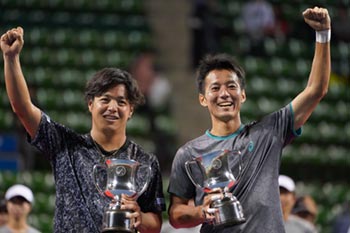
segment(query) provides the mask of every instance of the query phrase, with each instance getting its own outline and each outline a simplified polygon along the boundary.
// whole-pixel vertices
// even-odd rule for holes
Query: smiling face
[[[96,96],[93,100],[90,100],[88,104],[89,110],[92,115],[92,126],[93,130],[101,131],[106,132],[112,132],[112,133],[117,131],[125,133],[127,121],[131,116],[133,112],[133,107],[127,98],[127,92],[125,86],[122,84],[120,84],[108,90],[100,96]]]
[[[233,120],[238,121],[240,125],[240,112],[241,104],[245,102],[246,98],[245,91],[241,88],[238,77],[235,72],[228,70],[222,69],[220,70],[213,70],[209,72],[205,79],[204,92],[203,94],[199,94],[199,100],[202,106],[207,107],[210,113],[213,125],[214,124],[222,122],[226,123]]]

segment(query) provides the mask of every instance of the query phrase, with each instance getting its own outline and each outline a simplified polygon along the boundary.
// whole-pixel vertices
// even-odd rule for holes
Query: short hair
[[[87,83],[85,89],[85,101],[88,102],[96,97],[102,96],[105,92],[114,87],[120,84],[124,85],[127,91],[127,100],[135,107],[144,103],[145,99],[144,100],[144,96],[140,91],[136,81],[128,72],[117,68],[104,68],[99,71],[95,73],[91,79]]]
[[[2,198],[0,200],[0,213],[2,214],[3,213],[7,214],[8,212],[7,213],[6,200]]]
[[[222,53],[224,54],[209,55],[205,56],[200,62],[199,66],[197,70],[197,86],[199,93],[204,93],[204,82],[207,75],[213,70],[230,70],[236,73],[239,80],[241,89],[245,89],[245,72],[244,70],[234,58],[227,54]]]

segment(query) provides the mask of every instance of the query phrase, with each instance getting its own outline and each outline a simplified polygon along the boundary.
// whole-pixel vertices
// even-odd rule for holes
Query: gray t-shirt
[[[29,226],[27,230],[26,231],[22,231],[20,232],[27,233],[41,233],[41,232],[34,228],[30,226]],[[0,227],[0,233],[12,233],[13,231],[5,225],[5,226]]]
[[[244,224],[234,226],[223,229],[214,229],[212,225],[205,223],[202,225],[201,232],[223,232],[276,233],[280,233],[284,232],[284,227],[280,203],[279,194],[278,178],[281,159],[281,155],[283,147],[293,140],[294,137],[300,134],[300,129],[297,133],[293,129],[294,118],[291,104],[255,122],[246,125],[242,125],[238,131],[230,135],[223,137],[219,137],[212,135],[208,131],[203,135],[187,143],[178,150],[173,162],[169,185],[168,192],[177,196],[188,199],[195,198],[195,202],[198,206],[202,203],[204,194],[202,189],[194,187],[185,170],[185,162],[214,151],[223,150],[239,150],[242,155],[242,174],[232,192],[238,199],[242,206],[246,220]],[[231,168],[237,167],[237,158],[235,164],[230,164]]]
[[[316,227],[306,220],[296,216],[292,215],[290,215],[288,219],[285,223],[285,227],[286,233],[316,233],[318,232],[316,228]]]

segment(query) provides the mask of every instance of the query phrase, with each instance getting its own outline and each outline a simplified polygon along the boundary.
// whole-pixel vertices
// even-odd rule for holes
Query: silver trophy
[[[126,215],[133,212],[132,210],[121,210],[121,195],[125,194],[132,197],[139,197],[146,189],[149,183],[151,174],[151,168],[147,165],[141,165],[139,162],[132,160],[111,158],[111,159],[106,160],[105,164],[96,164],[93,169],[94,182],[96,187],[100,194],[104,195],[111,198],[111,203],[105,207],[104,211],[102,227],[102,232],[135,232],[134,225],[134,219],[127,218]],[[136,184],[136,177],[143,177],[144,184]]]
[[[241,204],[235,196],[230,191],[237,183],[242,172],[241,161],[241,155],[240,151],[219,150],[199,157],[197,157],[192,160],[185,163],[186,172],[192,182],[196,187],[202,189],[206,194],[215,188],[220,188],[223,194],[223,198],[218,200],[213,201],[210,207],[216,209],[213,224],[216,227],[221,227],[240,224],[246,221]],[[233,170],[235,171],[235,176],[233,171]]]

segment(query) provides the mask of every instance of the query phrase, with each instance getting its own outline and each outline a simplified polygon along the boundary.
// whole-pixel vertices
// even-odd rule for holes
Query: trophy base
[[[127,213],[132,213],[132,211],[116,209],[112,209],[114,210],[107,210],[104,214],[103,219],[103,223],[102,232],[105,233],[134,233],[135,231],[134,226],[133,228],[134,220],[126,217]]]
[[[229,226],[238,225],[243,223],[247,220],[243,219],[230,219],[226,221],[218,221],[216,220],[214,224],[213,224],[215,228],[223,228]]]
[[[113,228],[115,229],[105,229],[101,231],[104,233],[131,233],[129,232],[135,233],[135,230],[130,231],[130,230],[121,229],[117,228]]]
[[[218,209],[218,210],[215,215],[214,226],[214,227],[219,228],[223,227],[228,226],[236,225],[244,223],[246,220],[244,216],[243,211],[241,205],[237,199],[233,196],[231,197],[227,197],[227,196],[222,199],[216,201],[213,203],[213,207]]]

